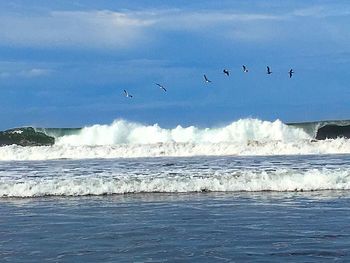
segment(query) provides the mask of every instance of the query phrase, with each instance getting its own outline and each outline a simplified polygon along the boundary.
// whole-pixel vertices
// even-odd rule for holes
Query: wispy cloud
[[[256,13],[241,13],[225,11],[217,11],[187,12],[183,12],[179,10],[171,11],[160,13],[157,18],[154,18],[157,23],[157,26],[162,27],[166,29],[183,29],[203,30],[207,27],[214,27],[226,24],[235,23],[266,21],[275,20],[280,20],[284,18],[280,16],[272,14]]]
[[[108,10],[82,11],[53,11],[45,15],[41,14],[29,15],[0,15],[0,22],[1,26],[0,35],[0,44],[7,44],[19,46],[59,47],[100,48],[109,48],[120,49],[134,47],[156,38],[154,33],[158,32],[175,30],[180,31],[187,31],[191,30],[200,31],[210,28],[218,27],[228,25],[234,23],[255,23],[259,21],[279,20],[281,17],[273,14],[255,13],[244,13],[215,11],[201,11],[195,12],[176,9],[168,10],[154,10],[134,11],[116,12]]]
[[[346,16],[350,15],[350,10],[348,7],[341,5],[334,5],[330,6],[316,5],[317,6],[313,6],[297,9],[295,10],[290,13],[289,14],[290,17],[301,17],[318,18],[337,17]]]
[[[53,70],[41,68],[28,68],[30,69],[26,69],[18,70],[20,69],[2,70],[0,73],[0,78],[23,77],[21,78],[34,78],[38,77],[45,76],[49,75],[52,71]]]
[[[307,7],[285,12],[248,12],[228,10],[200,10],[196,11],[177,9],[130,11],[95,10],[91,11],[53,11],[47,14],[7,15],[0,15],[1,28],[0,33],[0,44],[5,45],[45,47],[55,47],[100,48],[124,49],[138,47],[148,42],[157,40],[158,34],[171,31],[190,32],[208,32],[237,40],[254,41],[267,39],[277,31],[280,27],[277,22],[282,21],[294,22],[301,18],[323,18],[331,16],[342,16],[350,14],[349,10],[340,7],[329,8],[325,6],[305,6]],[[271,24],[275,25],[269,28]]]
[[[142,29],[152,24],[152,20],[147,20],[135,18],[126,13],[107,11],[95,11],[83,12],[84,11],[61,12],[55,11],[46,15],[8,16],[1,16],[0,19],[1,28],[0,33],[0,39],[2,44],[9,44],[21,46],[44,46],[55,47],[60,46],[75,47],[91,47],[122,48],[131,45],[133,41],[139,40],[143,35]]]
[[[36,77],[43,76],[47,75],[51,73],[51,70],[39,68],[31,68],[33,69],[24,70],[20,72],[19,71],[19,75],[26,77]]]

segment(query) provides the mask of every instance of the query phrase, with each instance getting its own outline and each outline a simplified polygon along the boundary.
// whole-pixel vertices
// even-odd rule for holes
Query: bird
[[[289,74],[290,79],[291,78],[294,72],[293,69],[290,69]]]
[[[126,97],[132,98],[133,96],[128,93],[127,90],[124,89],[124,93]]]
[[[271,71],[269,66],[267,66],[267,74],[271,74],[273,72]]]
[[[166,92],[167,91],[166,88],[162,85],[158,83],[155,83],[158,87]]]
[[[241,67],[243,68],[243,72],[247,73],[248,71],[247,67],[244,65]]]
[[[228,77],[229,75],[229,70],[225,69],[223,69],[223,73],[227,75]]]
[[[212,81],[208,79],[206,75],[204,73],[204,78],[206,83],[208,83],[212,82]]]

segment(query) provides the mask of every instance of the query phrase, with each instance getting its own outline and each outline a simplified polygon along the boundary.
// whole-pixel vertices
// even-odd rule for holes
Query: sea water
[[[56,138],[53,146],[24,147],[13,145],[0,147],[0,262],[296,262],[350,261],[350,231],[348,225],[350,214],[350,139],[333,137],[341,130],[335,130],[331,135],[333,139],[316,140],[319,128],[334,122],[326,122],[286,125],[278,120],[272,122],[253,119],[242,119],[227,125],[209,128],[191,126],[187,127],[163,128],[156,124],[147,125],[118,120],[109,125],[98,124],[78,129],[36,129]],[[336,126],[350,123],[335,121]]]
[[[0,161],[0,262],[201,262],[311,262],[334,261],[346,262],[350,260],[350,231],[348,225],[350,217],[350,154],[334,155],[237,156],[214,156],[84,159]]]

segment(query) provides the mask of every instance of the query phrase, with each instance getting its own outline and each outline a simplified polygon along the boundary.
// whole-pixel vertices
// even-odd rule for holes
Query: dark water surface
[[[0,199],[0,262],[296,262],[322,262],[329,261],[350,262],[350,191],[338,191],[294,192],[247,192],[225,193],[156,193],[103,196],[71,197],[5,198]]]

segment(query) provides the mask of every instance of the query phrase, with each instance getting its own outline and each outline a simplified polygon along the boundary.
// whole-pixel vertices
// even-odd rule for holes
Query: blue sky
[[[40,1],[10,0],[0,2],[0,105],[1,129],[26,125],[53,127],[75,127],[99,123],[108,123],[120,118],[150,124],[158,123],[164,127],[195,125],[205,127],[225,124],[241,118],[253,117],[268,120],[280,119],[285,122],[307,121],[326,119],[350,119],[350,1],[130,1],[96,1],[84,0],[68,1],[62,0]],[[156,86],[156,82],[164,84],[168,90],[166,94]],[[123,88],[135,96],[131,100],[123,96]],[[230,69],[232,75],[228,78],[222,74],[223,67]],[[213,81],[209,86],[204,83],[203,73]],[[248,66],[250,73],[244,74],[240,68],[244,64]],[[295,75],[289,80],[288,70],[294,68]],[[273,75],[266,75],[266,65],[271,67]]]

